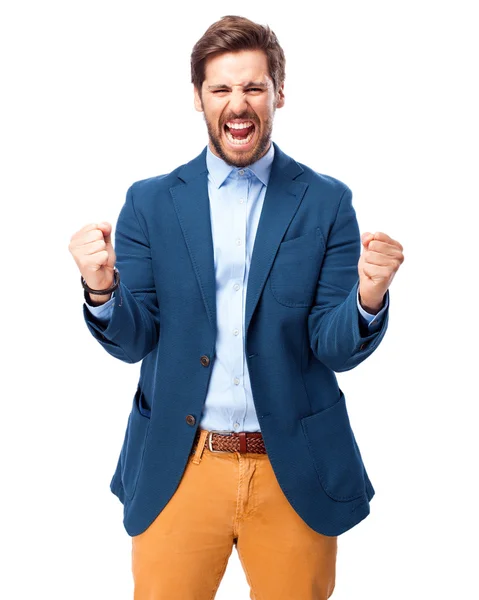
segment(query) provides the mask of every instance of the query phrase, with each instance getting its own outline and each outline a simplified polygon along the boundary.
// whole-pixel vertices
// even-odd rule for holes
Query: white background
[[[318,171],[340,178],[352,188],[361,231],[385,231],[404,245],[406,259],[391,287],[390,327],[380,347],[364,364],[338,377],[348,400],[350,418],[376,492],[368,519],[340,537],[335,600],[473,599],[478,597],[477,416],[477,174],[478,164],[477,27],[470,2],[415,1],[303,2],[214,1],[190,3],[105,0],[4,2],[0,14],[1,74],[1,189],[2,193],[1,260],[2,343],[1,408],[1,599],[47,598],[51,600],[124,600],[132,598],[130,540],[122,525],[122,505],[109,491],[140,367],[112,359],[89,334],[83,321],[80,276],[67,248],[71,235],[86,223],[104,220],[115,222],[131,182],[168,171],[198,154],[207,141],[202,116],[193,110],[188,57],[194,44],[210,23],[227,14],[240,14],[273,27],[287,55],[286,104],[276,116],[274,139],[284,151]],[[247,600],[249,591],[235,550],[216,598]]]

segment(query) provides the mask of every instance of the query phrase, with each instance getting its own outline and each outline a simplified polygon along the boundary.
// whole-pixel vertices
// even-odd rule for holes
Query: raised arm
[[[85,306],[84,314],[87,325],[94,336],[110,354],[127,362],[137,362],[153,350],[158,342],[160,329],[158,304],[152,268],[149,240],[139,221],[135,208],[133,188],[130,188],[116,225],[115,243],[116,255],[110,240],[111,228],[108,224],[90,225],[85,227],[71,237],[70,250],[88,286],[96,290],[108,288],[113,282],[113,266],[117,267],[120,277],[120,286],[115,290],[113,308],[111,317],[107,323],[103,323],[94,317]],[[109,296],[89,296],[96,304],[108,300]]]

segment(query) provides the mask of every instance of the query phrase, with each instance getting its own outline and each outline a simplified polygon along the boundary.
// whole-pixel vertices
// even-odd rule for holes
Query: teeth
[[[235,139],[227,129],[226,132],[226,136],[229,142],[234,145],[243,145],[248,144],[251,140],[254,134],[254,130],[253,130],[249,133],[247,137],[241,140]]]
[[[242,129],[250,127],[253,125],[253,122],[249,121],[248,122],[238,123],[232,123],[230,122],[226,123],[227,127],[231,129]]]

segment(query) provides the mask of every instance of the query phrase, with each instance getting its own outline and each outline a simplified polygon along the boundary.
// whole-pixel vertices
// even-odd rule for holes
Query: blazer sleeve
[[[154,349],[158,342],[160,329],[159,310],[153,272],[149,240],[144,228],[141,224],[134,206],[134,186],[130,186],[116,225],[115,239],[116,265],[120,274],[120,284],[114,295],[113,311],[110,320],[106,324],[95,318],[85,305],[83,309],[84,318],[91,333],[110,354],[126,362],[133,363],[141,360]]]
[[[310,345],[315,357],[328,367],[337,372],[349,370],[358,365],[376,349],[384,335],[387,328],[389,313],[388,307],[382,319],[381,327],[376,331],[368,332],[361,325],[357,302],[359,282],[358,265],[361,249],[360,234],[355,212],[352,203],[352,192],[347,186],[340,199],[336,216],[327,237],[325,254],[316,290],[315,302],[308,317],[308,328]],[[389,292],[387,292],[387,304],[389,308]]]

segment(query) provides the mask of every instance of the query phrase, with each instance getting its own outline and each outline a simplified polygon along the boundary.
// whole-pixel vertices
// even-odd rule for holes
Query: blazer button
[[[202,355],[200,359],[201,364],[205,367],[208,367],[210,363],[210,360],[208,356],[206,355]]]
[[[187,424],[192,426],[195,425],[196,421],[195,417],[193,415],[189,414],[188,416],[187,414],[186,420]]]

